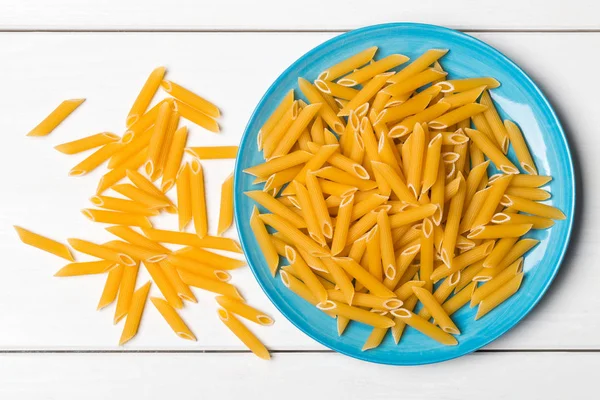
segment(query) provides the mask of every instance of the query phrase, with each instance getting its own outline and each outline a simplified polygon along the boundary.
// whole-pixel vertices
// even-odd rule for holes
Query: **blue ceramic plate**
[[[253,273],[267,295],[284,316],[309,336],[333,350],[360,359],[383,364],[410,365],[433,363],[451,359],[475,351],[496,339],[513,327],[536,305],[554,278],[566,251],[571,231],[574,212],[575,184],[572,160],[565,135],[558,119],[548,101],[528,75],[504,55],[488,45],[466,34],[436,26],[407,23],[399,23],[374,26],[356,30],[331,39],[304,55],[277,78],[259,103],[248,124],[242,140],[235,170],[235,215],[242,245]],[[492,92],[492,96],[503,117],[512,119],[522,128],[540,173],[555,177],[548,188],[554,196],[548,203],[560,208],[567,216],[567,220],[558,222],[549,230],[537,231],[531,235],[542,242],[526,256],[524,265],[525,275],[521,291],[479,321],[474,321],[475,310],[465,306],[452,317],[463,334],[458,337],[459,345],[451,347],[441,345],[411,328],[407,330],[398,346],[388,334],[380,347],[364,352],[360,351],[371,329],[361,323],[351,323],[344,335],[338,338],[335,321],[325,315],[284,287],[279,277],[274,279],[270,274],[248,223],[254,203],[242,193],[262,187],[252,185],[253,177],[242,172],[245,168],[264,162],[256,147],[256,139],[259,129],[289,90],[293,88],[300,97],[297,82],[298,76],[313,81],[322,70],[370,46],[379,46],[378,58],[394,53],[402,53],[413,59],[432,47],[451,49],[441,62],[451,78],[492,76],[503,84]],[[509,156],[514,160],[512,149]]]

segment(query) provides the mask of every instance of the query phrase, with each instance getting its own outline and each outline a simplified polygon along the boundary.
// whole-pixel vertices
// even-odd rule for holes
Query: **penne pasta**
[[[172,231],[149,228],[142,230],[147,237],[156,242],[177,244],[201,248],[205,248],[228,251],[243,254],[243,252],[239,244],[234,239],[211,236],[206,236],[201,238],[192,233]]]
[[[197,300],[188,285],[184,283],[180,276],[175,267],[165,260],[159,263],[165,275],[172,285],[180,297],[185,300],[192,302],[197,303]]]
[[[189,147],[185,149],[185,152],[199,159],[235,159],[237,156],[238,146],[213,146],[211,147],[205,146],[201,147]]]
[[[491,129],[497,143],[504,154],[507,154],[509,143],[509,138],[505,127],[496,109],[488,91],[486,89],[483,93],[480,99],[480,103],[488,108],[482,112]]]
[[[441,102],[430,106],[422,111],[409,117],[404,119],[390,130],[389,136],[394,138],[398,137],[402,137],[411,133],[416,123],[428,123],[433,120],[442,115],[450,108],[450,105],[446,103]]]
[[[216,118],[220,117],[220,112],[217,106],[203,98],[177,84],[168,80],[162,80],[161,85],[164,90],[175,98],[201,112],[213,118]]]
[[[177,192],[178,223],[180,231],[184,230],[192,219],[192,206],[190,182],[191,169],[189,163],[184,163],[180,169],[176,178]]]
[[[294,91],[290,90],[286,94],[273,113],[269,117],[263,125],[260,130],[258,134],[258,151],[262,150],[265,141],[270,134],[286,112],[291,108],[294,101]]]
[[[368,102],[373,98],[386,83],[387,80],[391,73],[385,73],[376,76],[363,86],[361,90],[355,95],[350,100],[337,114],[339,116],[349,116],[351,111],[357,111],[359,107]]]
[[[364,269],[353,259],[349,257],[335,257],[333,260],[345,270],[350,276],[354,278],[370,291],[370,293],[378,297],[385,298],[391,298],[395,297],[395,294],[381,282]]]
[[[166,67],[158,67],[151,72],[134,102],[126,120],[126,126],[129,127],[136,123],[146,111],[157,91],[166,72]]]
[[[503,225],[490,225],[478,226],[472,229],[467,238],[472,239],[492,239],[510,237],[519,237],[524,235],[532,228],[533,224],[507,224]]]
[[[496,79],[489,77],[482,77],[480,78],[471,78],[450,80],[437,83],[436,85],[441,87],[443,93],[449,93],[464,92],[484,85],[488,89],[493,89],[499,87],[500,83]]]
[[[79,252],[93,256],[98,258],[115,262],[128,267],[136,266],[136,262],[128,255],[121,252],[115,251],[105,246],[92,243],[84,240],[71,238],[67,240],[73,249]]]
[[[135,287],[139,270],[139,265],[125,267],[120,283],[113,323],[116,324],[124,317],[128,314],[131,305],[133,296],[135,291]]]
[[[191,204],[191,210],[195,231],[198,236],[203,237],[208,234],[208,219],[207,214],[205,194],[204,175],[202,166],[198,159],[193,159],[190,165],[190,180]]]
[[[399,96],[413,91],[434,81],[444,78],[448,73],[439,71],[433,68],[428,68],[404,80],[393,83],[383,89],[383,92],[393,96]]]
[[[296,273],[313,294],[319,302],[324,302],[328,300],[327,291],[314,273],[302,258],[292,247],[286,245],[285,250],[286,257]]]
[[[216,299],[217,303],[226,310],[228,311],[260,325],[267,326],[273,325],[274,322],[273,319],[262,312],[250,306],[245,303],[235,299],[225,296],[217,296]]]
[[[195,124],[211,132],[218,133],[220,132],[220,128],[218,124],[215,120],[204,113],[199,111],[187,104],[178,100],[175,100],[174,105],[176,110],[182,117]]]
[[[74,257],[69,249],[66,245],[35,233],[18,226],[14,226],[15,229],[21,241],[26,244],[40,249],[70,261],[75,261]]]
[[[153,227],[150,221],[146,216],[137,214],[129,214],[131,213],[95,209],[81,209],[82,214],[92,221],[94,222],[111,224],[122,225],[127,225],[143,227]]]
[[[489,281],[478,287],[472,292],[470,304],[471,308],[478,304],[488,296],[490,295],[512,279],[515,275],[522,273],[523,263],[523,258],[520,258]]]
[[[89,200],[96,206],[110,210],[133,214],[138,214],[144,216],[154,216],[159,214],[159,211],[155,209],[150,209],[144,204],[134,201],[112,197],[99,195],[101,196],[94,196]]]
[[[470,118],[474,115],[484,112],[487,108],[486,106],[480,104],[474,103],[470,103],[462,106],[446,113],[429,122],[428,126],[432,129],[438,129],[436,130],[444,129],[466,119]],[[447,102],[443,100],[441,101],[447,103],[452,107],[452,103]]]
[[[167,193],[174,184],[175,184],[182,160],[185,146],[187,141],[188,131],[186,126],[178,129],[174,134],[172,142],[166,159],[161,184],[161,189],[163,193]]]
[[[498,169],[506,174],[518,174],[519,170],[514,165],[502,152],[501,150],[497,148],[487,136],[478,131],[467,128],[465,131],[469,137],[474,143],[495,165]]]
[[[450,318],[441,305],[431,292],[423,288],[415,287],[412,288],[414,293],[434,319],[436,320],[436,322],[444,332],[456,335],[461,334],[458,328]]]
[[[69,154],[70,155],[75,154],[109,144],[117,141],[121,138],[119,136],[109,132],[104,132],[96,134],[87,137],[58,145],[53,148],[65,154]]]
[[[516,187],[524,187],[535,188],[543,186],[547,184],[552,180],[551,176],[532,175],[518,174],[520,175],[515,175],[511,181],[511,186]]]
[[[351,186],[356,188],[361,191],[366,191],[377,188],[377,183],[371,180],[361,179],[347,172],[343,171],[338,168],[330,166],[327,166],[313,172],[317,177],[332,181],[338,183]]]
[[[401,54],[392,54],[369,64],[349,74],[338,80],[339,85],[351,87],[361,84],[378,75],[386,72],[408,61],[409,58]]]
[[[160,169],[160,154],[166,137],[173,106],[171,102],[165,102],[160,105],[158,116],[154,125],[152,136],[148,146],[148,159],[144,165],[144,169],[146,173],[154,182],[162,173]]]
[[[394,326],[394,321],[387,317],[356,307],[339,302],[329,300],[325,303],[318,303],[316,307],[324,311],[329,311],[338,316],[342,316],[354,321],[360,322],[378,328],[389,328]]]
[[[562,220],[566,219],[565,213],[555,207],[519,197],[511,195],[504,195],[502,199],[501,204],[506,207],[510,207],[514,210],[534,215],[535,216],[557,220]]]
[[[487,86],[483,85],[465,91],[459,92],[455,94],[449,94],[451,92],[446,92],[447,94],[441,101],[445,102],[450,104],[452,109],[476,102],[486,87]],[[436,86],[442,88],[442,86],[447,84],[445,82],[441,82],[436,84]],[[470,127],[470,122],[469,125],[465,127]]]
[[[445,55],[449,51],[446,49],[430,49],[402,69],[395,75],[389,78],[389,83],[395,83],[403,81],[421,72]]]
[[[297,118],[293,121],[291,125],[277,144],[270,157],[271,158],[280,157],[289,153],[293,146],[298,140],[303,132],[308,126],[322,106],[319,102],[315,104],[312,104],[305,107],[301,110]]]
[[[225,309],[219,308],[218,311],[218,315],[221,321],[256,355],[260,358],[267,360],[271,359],[268,351],[255,335],[253,335],[251,331],[246,328],[236,317]]]
[[[401,320],[401,321],[440,343],[447,345],[457,345],[458,343],[456,339],[450,334],[446,332],[410,311],[404,308],[399,308],[390,312],[395,317]]]
[[[515,213],[501,212],[502,213],[497,213],[492,217],[491,222],[497,224],[532,224],[532,229],[547,229],[553,226],[554,222],[552,219],[530,215],[519,214]]]
[[[144,310],[151,283],[149,280],[148,282],[133,293],[131,300],[131,304],[127,314],[127,318],[123,330],[119,343],[120,347],[129,341],[137,334],[142,315]]]
[[[221,194],[221,198],[219,218],[218,231],[218,235],[222,235],[233,223],[233,201],[234,203],[233,194],[233,173],[227,177],[222,185]]]
[[[476,321],[491,311],[509,298],[519,290],[523,277],[523,273],[519,273],[508,282],[480,302],[475,319]]]
[[[82,176],[92,171],[106,161],[120,149],[123,145],[119,142],[112,142],[107,144],[106,144],[75,166],[69,171],[69,176]]]
[[[298,83],[300,90],[311,104],[322,104],[319,110],[319,114],[325,123],[338,135],[344,133],[344,125],[336,113],[326,101],[321,93],[309,82],[303,78],[299,78]]]
[[[362,51],[332,66],[325,70],[319,75],[320,79],[332,81],[368,63],[372,60],[379,47],[373,46]]]
[[[150,299],[153,304],[178,337],[188,340],[197,341],[195,336],[175,310],[168,302],[163,299],[155,297],[151,297]]]
[[[333,235],[331,247],[331,255],[339,255],[346,245],[349,228],[352,218],[354,203],[354,194],[350,195],[342,198],[337,216],[335,228]],[[322,231],[318,230],[317,234],[320,233],[321,235],[316,235],[318,239],[323,238]],[[314,214],[315,223],[318,223],[317,216]],[[325,244],[325,239],[319,243]],[[319,225],[315,225],[315,229],[319,228]]]
[[[520,129],[514,122],[507,120],[504,121],[504,126],[511,143],[512,143],[514,150],[520,165],[526,173],[533,175],[538,175],[537,170],[534,162]]]
[[[122,265],[118,264],[113,268],[109,270],[108,274],[107,279],[100,299],[97,308],[99,310],[105,307],[113,302],[117,297],[123,273],[126,268]]]
[[[512,175],[505,175],[493,182],[493,183],[490,187],[489,192],[485,201],[471,226],[475,227],[486,224],[490,221],[494,214],[496,209],[500,203],[509,184],[512,178]]]
[[[376,119],[376,122],[383,123],[391,123],[402,120],[412,115],[414,115],[426,109],[432,98],[432,96],[418,95],[402,103],[398,106],[387,108],[380,112]]]
[[[86,100],[84,99],[70,99],[64,101],[41,122],[26,135],[29,136],[46,136],[49,134],[59,125]]]
[[[80,262],[75,262],[68,264],[56,272],[54,276],[58,277],[79,276],[84,275],[101,274],[106,272],[118,266],[113,261],[101,260],[100,261]]]

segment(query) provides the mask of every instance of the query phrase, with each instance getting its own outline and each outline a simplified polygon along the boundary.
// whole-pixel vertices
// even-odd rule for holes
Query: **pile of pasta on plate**
[[[265,267],[280,278],[286,287],[334,319],[340,336],[351,321],[372,326],[371,335],[365,338],[364,350],[378,347],[389,330],[398,344],[407,325],[443,344],[456,345],[460,332],[451,315],[467,304],[478,309],[474,318],[481,318],[518,291],[523,279],[523,256],[539,242],[525,235],[532,229],[549,229],[556,219],[566,218],[560,210],[539,202],[550,198],[550,193],[540,187],[549,183],[552,177],[539,175],[523,134],[515,122],[501,119],[489,92],[501,85],[492,77],[449,79],[440,62],[448,50],[431,49],[413,60],[399,53],[374,60],[378,47],[371,47],[323,71],[313,82],[298,76],[299,91],[290,90],[257,133],[257,146],[265,161],[243,171],[256,177],[254,184],[263,186],[245,193],[261,208],[254,207],[249,222],[264,256]],[[510,146],[514,151],[514,161],[507,156]]]

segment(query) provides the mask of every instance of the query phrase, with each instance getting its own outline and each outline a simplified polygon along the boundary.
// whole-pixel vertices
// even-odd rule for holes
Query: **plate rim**
[[[515,320],[513,324],[500,332],[495,336],[486,338],[480,345],[459,354],[446,355],[440,351],[442,357],[412,362],[399,362],[369,359],[368,352],[353,354],[340,349],[334,348],[300,327],[293,319],[289,318],[279,305],[272,297],[259,278],[251,261],[247,258],[248,265],[255,279],[269,300],[286,319],[299,330],[320,344],[333,351],[360,360],[383,365],[406,366],[427,365],[447,361],[470,354],[488,345],[501,337],[516,326],[531,312],[544,296],[561,268],[568,251],[574,225],[577,199],[577,182],[571,149],[566,134],[558,116],[548,99],[529,74],[501,51],[481,40],[461,31],[437,25],[411,22],[394,22],[371,25],[348,31],[329,39],[301,55],[276,78],[256,105],[247,123],[240,141],[240,150],[249,138],[250,128],[263,104],[272,95],[280,81],[307,58],[333,43],[348,37],[388,28],[420,28],[460,38],[486,48],[512,67],[531,85],[554,121],[567,155],[568,176],[572,177],[570,186],[571,192],[571,208],[567,216],[568,225],[565,240],[560,252],[556,265],[534,300],[529,307],[521,309],[521,315]],[[240,163],[241,157],[238,156],[235,161],[234,174],[234,194],[239,192],[239,176],[243,173]],[[241,226],[239,207],[234,195],[234,215],[236,226]],[[247,245],[238,230],[239,240],[245,255],[247,252]]]

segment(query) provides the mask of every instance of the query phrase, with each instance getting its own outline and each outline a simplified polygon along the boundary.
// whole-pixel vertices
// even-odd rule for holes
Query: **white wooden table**
[[[600,24],[596,0],[509,0],[501,2],[421,0],[416,2],[339,0],[294,2],[227,0],[205,2],[194,0],[54,0],[0,0],[0,70],[2,77],[0,104],[0,173],[2,185],[0,200],[0,399],[34,399],[179,398],[193,396],[205,399],[253,398],[476,399],[597,399],[596,378],[600,362],[600,298],[598,294],[600,243],[600,187],[594,178],[600,149],[597,120],[600,107],[595,72],[600,62]],[[579,215],[569,254],[547,296],[520,325],[487,348],[454,361],[423,367],[401,368],[366,364],[328,351],[291,326],[266,299],[247,268],[233,273],[249,302],[269,312],[277,321],[274,327],[255,330],[273,352],[273,362],[265,362],[249,354],[216,318],[213,296],[198,293],[199,305],[186,307],[183,313],[198,337],[197,344],[176,339],[155,310],[148,308],[139,336],[123,349],[116,346],[123,325],[112,326],[112,310],[94,312],[104,278],[52,278],[53,274],[63,263],[20,244],[11,226],[16,223],[58,238],[77,237],[100,240],[110,237],[80,215],[99,175],[76,179],[65,175],[75,160],[51,149],[57,143],[105,130],[121,133],[126,113],[148,71],[159,65],[167,65],[170,77],[215,101],[224,110],[223,135],[217,136],[193,128],[192,144],[237,144],[252,110],[268,86],[291,62],[316,45],[344,31],[366,25],[394,21],[413,21],[439,24],[466,31],[501,50],[531,74],[551,100],[564,123],[577,164]],[[85,96],[88,100],[67,123],[46,139],[34,140],[23,135],[62,99]],[[233,169],[233,162],[220,161],[208,167],[209,207],[217,210],[219,182]]]

